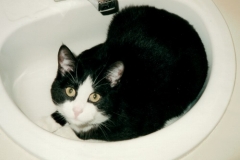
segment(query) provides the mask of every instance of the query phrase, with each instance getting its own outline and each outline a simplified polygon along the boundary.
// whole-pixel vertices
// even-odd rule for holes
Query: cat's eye
[[[101,98],[101,96],[100,95],[96,93],[91,93],[93,94],[90,94],[88,101],[89,99],[89,101],[94,103],[99,101]]]
[[[72,87],[68,87],[65,89],[67,96],[72,97],[73,97],[77,94],[76,93],[75,89],[71,88]]]

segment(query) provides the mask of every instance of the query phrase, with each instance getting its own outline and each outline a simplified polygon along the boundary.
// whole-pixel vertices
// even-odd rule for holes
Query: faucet
[[[90,2],[94,5],[96,9],[104,15],[106,15],[118,12],[119,8],[118,7],[118,1],[116,0],[87,0]]]
[[[118,12],[119,11],[118,2],[117,0],[87,0],[101,13],[103,14],[101,15],[107,15]],[[63,1],[61,0],[53,0],[56,2]]]

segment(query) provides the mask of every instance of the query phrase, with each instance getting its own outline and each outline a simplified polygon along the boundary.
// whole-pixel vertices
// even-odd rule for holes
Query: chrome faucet
[[[104,15],[107,15],[118,12],[119,8],[118,7],[118,1],[116,0],[88,0],[98,11]],[[53,0],[56,2],[63,1],[61,0]]]
[[[94,5],[97,10],[103,13],[104,12],[116,11],[117,13],[118,9],[118,1],[116,0],[89,0],[89,2],[90,2]]]

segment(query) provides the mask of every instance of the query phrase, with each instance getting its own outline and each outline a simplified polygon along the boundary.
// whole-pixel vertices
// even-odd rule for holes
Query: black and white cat
[[[100,140],[113,141],[130,139],[149,134],[164,127],[168,121],[180,116],[188,110],[191,103],[198,97],[206,79],[208,67],[205,50],[203,45],[197,33],[189,23],[181,18],[164,10],[159,10],[153,7],[145,6],[132,7],[131,6],[124,9],[115,15],[110,25],[106,41],[76,56],[72,53],[68,47],[64,45],[60,47],[58,55],[58,68],[57,75],[52,85],[51,92],[53,102],[57,105],[57,111],[51,115],[54,120],[63,126],[68,123],[73,130],[80,139],[96,139]]]

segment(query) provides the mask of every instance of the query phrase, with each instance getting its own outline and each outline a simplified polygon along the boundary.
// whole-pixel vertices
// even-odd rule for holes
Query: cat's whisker
[[[95,88],[97,88],[104,85],[109,85],[111,83],[106,83],[96,86],[92,86]]]
[[[108,119],[109,120],[105,122],[106,125],[111,126],[116,126],[116,125],[112,120]]]
[[[104,69],[105,69],[106,65],[104,65],[99,73],[95,79],[93,83],[94,85],[96,81]]]
[[[101,125],[110,131],[110,128],[106,125],[108,124],[104,124],[102,123]]]
[[[101,67],[102,68],[101,70],[97,76],[94,81],[93,84],[95,84],[96,81],[102,72],[105,69],[110,58],[108,57],[108,58],[105,64],[106,64]],[[95,72],[96,73],[98,70]],[[99,68],[100,69],[100,68]]]
[[[78,76],[78,65],[79,61],[76,66],[76,78],[79,83]]]
[[[95,75],[100,69],[102,70],[98,73],[100,74],[103,69],[104,69],[105,65],[100,66],[98,69],[97,68],[94,72]]]
[[[75,81],[71,79],[73,78],[69,77],[66,73],[65,76],[67,76],[73,84],[74,82],[75,84]]]
[[[71,82],[78,83],[76,81],[70,72],[66,72],[68,73],[69,73],[69,74],[72,78],[73,81]]]
[[[113,112],[112,113],[124,118],[127,118],[127,116],[121,115],[117,113]]]
[[[86,139],[89,139],[93,133],[93,130],[89,130],[91,131],[87,132],[87,134],[85,134]]]
[[[102,129],[102,125],[99,125],[99,128],[102,132],[106,139],[108,139],[107,136],[107,135],[103,128]]]
[[[100,82],[106,78],[106,76],[101,79],[95,84],[94,85],[94,86],[98,86],[96,85],[100,83]]]

